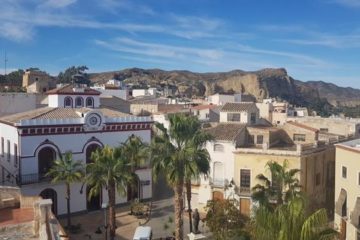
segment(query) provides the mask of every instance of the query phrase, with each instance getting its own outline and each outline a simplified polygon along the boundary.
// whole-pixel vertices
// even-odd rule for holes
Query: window
[[[1,156],[4,156],[4,152],[5,150],[4,147],[5,149],[4,144],[4,139],[5,138],[1,137]]]
[[[305,142],[306,136],[305,134],[294,134],[293,136],[293,140],[296,141],[300,141]]]
[[[257,135],[257,144],[263,144],[263,135]]]
[[[315,182],[316,186],[320,185],[321,183],[321,174],[319,173],[317,173],[315,178]]]
[[[342,206],[342,217],[346,217],[347,215],[347,197],[346,197],[344,202]]]
[[[214,147],[214,151],[216,151],[223,152],[224,150],[224,146],[221,144],[215,144]]]
[[[73,107],[73,105],[72,101],[73,101],[71,97],[66,97],[64,100],[64,107]]]
[[[319,128],[320,132],[328,132],[329,131],[328,128],[320,128],[320,130]]]
[[[17,144],[14,144],[14,166],[17,167],[18,165],[18,149]]]
[[[86,107],[94,107],[94,99],[92,97],[88,97],[86,100]]]
[[[346,179],[347,177],[347,168],[344,166],[342,166],[342,177]]]
[[[240,113],[228,113],[227,116],[227,121],[232,122],[240,122]]]
[[[208,112],[207,114],[206,112],[205,117],[206,118],[208,119],[210,117]]]
[[[77,97],[75,100],[75,107],[83,107],[83,99],[81,97]]]
[[[251,115],[250,120],[252,124],[255,124],[256,122],[256,113],[251,113]]]
[[[358,174],[358,185],[360,185],[360,171]],[[359,223],[360,223],[360,222],[359,221]]]
[[[7,160],[10,161],[11,154],[10,153],[10,142],[11,141],[7,140]]]
[[[248,144],[254,144],[254,135],[248,135]]]
[[[250,188],[250,170],[248,169],[241,169],[240,172],[240,187],[243,188]]]

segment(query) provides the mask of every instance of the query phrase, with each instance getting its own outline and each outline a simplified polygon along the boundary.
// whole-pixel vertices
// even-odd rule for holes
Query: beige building
[[[346,137],[360,137],[360,124],[359,120],[352,119],[346,118],[332,118],[312,117],[296,117],[292,118],[288,118],[289,121],[293,121],[308,125],[309,126],[316,128],[320,130],[320,132],[337,134]]]
[[[334,146],[317,141],[317,131],[306,127],[288,123],[283,127],[279,128],[271,127],[251,127],[247,128],[248,132],[246,145],[238,147],[234,152],[235,157],[234,175],[235,189],[240,201],[240,210],[245,214],[249,214],[252,206],[251,197],[251,190],[255,185],[259,183],[256,179],[256,175],[263,174],[271,179],[270,173],[265,171],[267,162],[272,161],[282,164],[287,160],[289,169],[300,169],[299,179],[302,187],[309,199],[311,208],[315,208],[326,207],[330,214],[333,209],[333,181],[330,180],[334,178]]]
[[[257,108],[255,103],[242,102],[240,103],[226,103],[220,110],[220,122],[229,122],[245,124],[254,124],[258,123],[259,115],[259,109]]]
[[[27,92],[30,93],[44,93],[48,91],[49,90],[56,88],[56,81],[48,74],[42,71],[36,70],[26,70],[23,76],[23,78],[22,87],[26,88]]]
[[[336,145],[336,164],[335,171],[336,169],[335,180],[335,217],[334,221],[335,227],[340,233],[340,240],[360,240],[360,139],[340,143]]]

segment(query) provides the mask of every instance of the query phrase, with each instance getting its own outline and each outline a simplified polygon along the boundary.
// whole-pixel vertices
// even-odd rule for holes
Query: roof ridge
[[[42,116],[51,112],[55,111],[57,108],[52,108],[50,109],[49,110],[49,111],[42,113],[31,118],[32,119],[36,119]]]

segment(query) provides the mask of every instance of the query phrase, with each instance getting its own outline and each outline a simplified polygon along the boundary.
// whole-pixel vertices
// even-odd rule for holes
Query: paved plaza
[[[154,186],[154,200],[152,203],[152,212],[149,220],[145,219],[138,219],[134,216],[130,214],[130,206],[121,207],[116,209],[116,223],[118,227],[116,232],[118,240],[131,240],[135,231],[136,227],[143,224],[152,227],[153,233],[153,239],[164,238],[167,236],[172,236],[172,232],[174,231],[174,214],[173,194],[171,189],[166,184],[164,180],[160,179]],[[104,233],[102,228],[102,234],[95,233],[98,227],[104,224],[104,211],[97,211],[72,217],[72,225],[81,224],[82,228],[81,232],[71,235],[71,240],[104,240]],[[188,219],[185,212],[184,223],[184,233],[189,234],[189,226]],[[66,226],[66,219],[61,219],[62,226]],[[202,229],[200,225],[200,230]]]

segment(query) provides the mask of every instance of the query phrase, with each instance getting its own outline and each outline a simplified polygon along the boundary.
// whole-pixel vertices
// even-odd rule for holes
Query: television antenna
[[[5,50],[4,66],[5,64],[4,73],[4,74],[6,78],[7,70],[7,64],[8,60],[7,56],[7,52]]]

